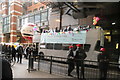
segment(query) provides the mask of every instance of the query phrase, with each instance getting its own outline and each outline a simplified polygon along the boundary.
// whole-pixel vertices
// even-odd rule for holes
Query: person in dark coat
[[[12,61],[17,61],[16,60],[16,50],[13,45],[11,49],[12,57]],[[13,60],[13,59],[14,59],[15,60]]]
[[[26,49],[26,59],[28,59],[29,51],[29,46],[27,46]]]
[[[109,57],[107,53],[105,52],[105,48],[102,48],[100,49],[101,53],[99,53],[97,57],[98,61],[99,70],[99,74],[100,80],[106,80],[108,67],[109,63]]]
[[[3,49],[5,55],[6,54],[7,56],[8,52],[8,46],[6,44]]]
[[[67,55],[68,68],[68,76],[72,76],[71,73],[73,71],[74,67],[74,59],[73,46],[69,46],[68,57]]]
[[[2,45],[2,54],[5,54],[5,51],[6,45],[4,45],[6,44]]]
[[[17,57],[18,59],[17,64],[20,60],[20,63],[22,63],[22,56],[24,52],[23,47],[21,45],[17,48],[18,56]]]
[[[73,31],[73,28],[72,30],[71,25],[69,25],[67,29],[67,31]]]
[[[35,61],[36,61],[36,57],[38,53],[37,49],[36,48],[34,44],[33,47],[33,56]]]
[[[0,80],[13,80],[13,76],[11,67],[10,63],[6,60],[2,58],[0,58],[0,67],[1,65],[0,72]]]
[[[11,46],[9,45],[7,45],[7,55],[11,55]]]
[[[66,28],[65,27],[64,32],[67,32],[67,25]]]
[[[75,52],[75,58],[74,56],[76,65],[77,78],[79,79],[80,78],[84,78],[82,79],[86,78],[84,76],[84,60],[87,56],[84,50],[83,48],[82,50],[82,45],[78,44],[77,45],[76,44],[77,48]],[[79,71],[79,67],[81,67],[81,72],[80,72]],[[79,72],[80,74],[79,76]]]

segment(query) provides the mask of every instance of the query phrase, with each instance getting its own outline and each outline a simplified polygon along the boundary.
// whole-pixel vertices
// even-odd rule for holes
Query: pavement
[[[36,70],[38,71],[32,71],[29,73],[27,69],[28,67],[28,60],[27,60],[23,58],[22,64],[18,63],[15,63],[14,67],[13,65],[12,68],[13,74],[13,78],[66,78],[66,76],[57,75],[53,74],[50,74],[46,72],[40,71]],[[67,76],[67,78],[68,78],[68,77]]]

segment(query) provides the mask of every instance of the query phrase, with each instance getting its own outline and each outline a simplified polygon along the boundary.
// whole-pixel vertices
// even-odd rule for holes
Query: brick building
[[[31,0],[33,1],[29,0],[25,2],[22,2],[22,0],[6,0],[0,3],[0,14],[1,18],[0,20],[2,24],[0,26],[2,30],[2,33],[0,33],[1,37],[0,38],[1,38],[1,42],[10,43],[18,42],[22,43],[20,42],[25,42],[27,41],[23,39],[21,35],[20,30],[18,23],[19,19],[18,21],[18,17],[23,15],[26,14],[31,13],[29,12],[34,12],[40,9],[44,9],[45,7],[46,6],[38,2],[37,3],[33,0]],[[31,40],[30,42],[32,42]]]

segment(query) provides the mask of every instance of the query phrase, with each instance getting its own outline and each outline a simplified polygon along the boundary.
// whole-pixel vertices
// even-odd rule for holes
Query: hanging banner
[[[40,43],[58,43],[71,44],[85,44],[86,42],[86,31],[81,31],[79,32],[63,32],[55,33],[57,32],[53,33],[42,33],[41,36]]]

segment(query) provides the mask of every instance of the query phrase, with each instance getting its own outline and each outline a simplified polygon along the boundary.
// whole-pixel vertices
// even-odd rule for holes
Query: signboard
[[[42,33],[41,36],[40,43],[58,43],[71,44],[85,44],[86,42],[86,31],[81,31],[79,32],[63,32],[55,33],[57,32],[53,33]]]

